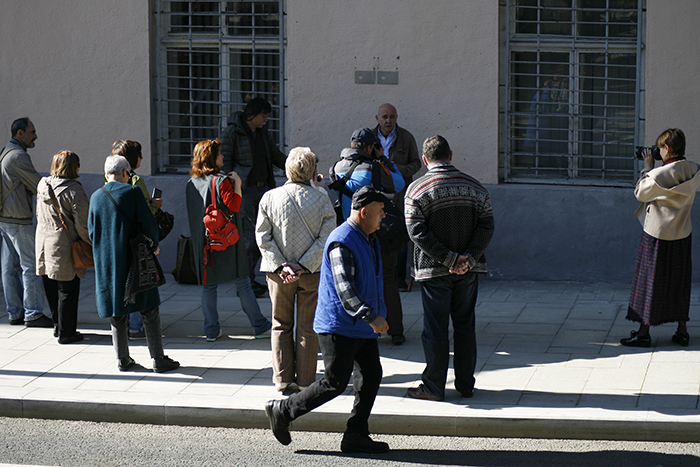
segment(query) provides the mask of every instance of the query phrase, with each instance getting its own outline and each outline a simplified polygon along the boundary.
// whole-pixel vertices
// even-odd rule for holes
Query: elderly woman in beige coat
[[[317,158],[308,147],[297,147],[290,151],[285,164],[285,169],[288,180],[284,185],[265,193],[260,201],[256,229],[256,240],[262,254],[261,271],[266,272],[269,292],[272,304],[272,328],[271,341],[273,356],[273,382],[278,391],[285,391],[293,382],[302,389],[315,381],[318,349],[318,339],[313,329],[319,279],[319,273],[326,239],[335,226],[335,214],[327,192],[312,184],[323,179],[322,175],[317,175]],[[296,330],[295,325],[295,299],[296,303]]]
[[[77,330],[77,317],[80,286],[80,280],[85,278],[86,269],[74,268],[72,260],[72,249],[68,234],[60,220],[54,197],[62,214],[65,224],[73,241],[83,240],[90,243],[87,226],[89,202],[81,183],[77,180],[80,164],[78,155],[70,151],[61,151],[53,156],[51,167],[51,176],[42,178],[38,183],[37,196],[36,264],[37,272],[42,278],[47,299],[51,311],[54,324],[54,335],[61,345],[80,341],[84,338]]]

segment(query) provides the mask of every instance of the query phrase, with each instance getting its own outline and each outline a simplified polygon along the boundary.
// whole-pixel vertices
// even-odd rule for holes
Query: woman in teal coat
[[[118,370],[125,371],[135,366],[136,362],[129,356],[128,339],[128,317],[131,312],[140,312],[143,318],[149,352],[153,361],[153,369],[157,372],[168,371],[179,367],[179,363],[164,355],[163,349],[161,324],[159,312],[160,298],[156,288],[137,294],[133,304],[124,304],[124,288],[129,266],[130,238],[135,234],[135,227],[131,221],[137,221],[143,234],[153,240],[153,250],[158,253],[158,231],[156,222],[139,190],[128,184],[130,167],[129,162],[122,156],[111,156],[106,159],[104,169],[108,183],[91,195],[88,223],[89,235],[93,245],[95,265],[96,303],[99,315],[103,318],[110,318],[113,342],[118,361]],[[124,210],[129,219],[120,211]]]

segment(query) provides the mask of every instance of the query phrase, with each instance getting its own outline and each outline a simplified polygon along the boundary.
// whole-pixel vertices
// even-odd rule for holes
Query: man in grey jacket
[[[5,300],[10,324],[17,325],[24,324],[29,327],[54,327],[53,320],[43,313],[44,303],[44,292],[41,279],[36,273],[33,197],[37,192],[37,185],[41,177],[34,167],[26,150],[33,147],[37,137],[34,125],[26,116],[14,121],[11,128],[12,138],[0,155],[1,198],[0,217],[0,234],[3,240],[2,251],[2,281]]]

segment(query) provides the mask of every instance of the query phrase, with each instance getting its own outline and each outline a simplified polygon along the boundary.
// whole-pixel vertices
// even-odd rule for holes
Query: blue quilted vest
[[[362,234],[346,221],[331,232],[325,244],[318,291],[318,298],[313,329],[317,334],[326,333],[337,334],[353,338],[377,338],[378,336],[364,320],[350,316],[344,309],[336,292],[333,280],[332,270],[328,254],[329,246],[337,242],[346,246],[352,251],[355,261],[355,285],[362,299],[374,309],[382,317],[386,318],[386,308],[383,297],[383,280],[379,244],[375,239],[371,239],[374,243],[376,259],[373,254],[369,244]]]

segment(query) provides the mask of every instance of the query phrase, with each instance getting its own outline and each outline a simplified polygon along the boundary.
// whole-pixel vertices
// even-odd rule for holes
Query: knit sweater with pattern
[[[460,255],[468,255],[469,272],[487,272],[484,252],[493,236],[494,222],[492,208],[488,191],[474,178],[461,172],[449,163],[432,168],[423,176],[411,183],[406,192],[405,199],[405,212],[407,229],[411,239],[415,244],[413,260],[415,279],[419,281],[449,275],[449,268],[455,265]]]

